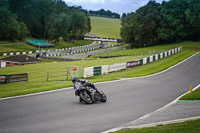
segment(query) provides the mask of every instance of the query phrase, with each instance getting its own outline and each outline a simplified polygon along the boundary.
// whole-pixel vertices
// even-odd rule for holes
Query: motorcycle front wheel
[[[81,91],[79,95],[82,100],[86,103],[89,104],[93,103],[91,96],[88,94],[90,93],[85,90],[84,90],[82,91]]]
[[[101,102],[106,102],[107,101],[107,97],[102,91],[101,98]]]

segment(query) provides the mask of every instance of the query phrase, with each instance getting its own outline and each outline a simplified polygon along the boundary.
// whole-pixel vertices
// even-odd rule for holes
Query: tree
[[[124,18],[122,20],[121,36],[125,42],[131,43],[132,47],[139,47],[152,45],[157,43],[158,39],[156,30],[157,32],[158,25],[160,21],[161,17],[159,12],[160,4],[155,2],[156,1],[149,1],[149,3],[136,11],[136,13],[132,13]]]
[[[72,16],[71,27],[71,32],[73,36],[80,36],[84,34],[84,33],[88,31],[88,29],[89,29],[87,24],[88,24],[87,20],[84,13],[80,12],[78,12],[74,11]]]
[[[25,23],[23,22],[19,22],[20,30],[20,34],[18,39],[21,40],[23,40],[25,37],[29,35],[29,32],[27,28]]]
[[[132,47],[136,47],[140,46],[138,39],[140,38],[140,34],[137,33],[139,33],[138,28],[139,30],[138,25],[138,17],[139,17],[137,13],[131,13],[124,18],[122,18],[122,24],[121,33],[120,33],[123,40],[124,41],[127,43],[130,43]]]
[[[193,40],[199,40],[200,38],[200,1],[196,0],[190,0],[189,3],[189,7],[186,12],[185,11],[187,21],[190,25],[190,31],[188,32],[189,34],[189,38]]]
[[[126,17],[127,15],[128,14],[124,13],[122,14],[122,18]]]
[[[140,47],[145,46],[154,45],[158,43],[162,43],[177,42],[185,40],[200,40],[200,0],[171,0],[167,2],[163,1],[161,5],[157,3],[153,0],[149,0],[148,4],[138,9],[135,13],[127,14],[127,16],[122,18],[121,36],[124,41],[131,44],[132,47]]]
[[[160,23],[160,27],[157,32],[158,32],[158,34],[159,40],[164,41],[176,41],[178,42],[185,39],[187,36],[187,32],[188,28],[187,23],[185,17],[185,11],[187,10],[188,6],[187,0],[171,0],[168,2],[164,2],[162,3],[162,7],[161,11],[162,19]]]
[[[3,40],[14,40],[18,38],[20,33],[20,27],[17,20],[17,17],[11,13],[12,12],[8,9],[9,7],[8,2],[5,0],[4,0],[0,2],[0,21],[1,19],[0,24],[0,39]]]
[[[160,4],[155,2],[154,0],[151,1],[150,0],[146,6],[144,6],[136,11],[138,14],[137,24],[138,36],[137,43],[141,45],[139,46],[149,46],[157,43],[158,39],[157,34],[157,32],[156,32],[159,25],[161,18],[160,11]]]
[[[48,34],[50,39],[58,41],[61,36],[64,39],[68,39],[70,35],[69,32],[71,20],[69,16],[66,14],[62,14],[54,16],[54,18],[50,23]]]
[[[91,30],[90,19],[86,11],[81,8],[83,7],[70,7],[62,0],[1,0],[0,3],[0,39],[22,39],[29,34],[33,37],[53,40],[57,40],[61,37],[67,40],[71,34],[82,35]]]

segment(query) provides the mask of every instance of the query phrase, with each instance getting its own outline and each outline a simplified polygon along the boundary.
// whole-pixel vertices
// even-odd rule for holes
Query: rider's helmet
[[[72,77],[72,81],[74,84],[77,80],[78,82],[78,78],[76,77]]]

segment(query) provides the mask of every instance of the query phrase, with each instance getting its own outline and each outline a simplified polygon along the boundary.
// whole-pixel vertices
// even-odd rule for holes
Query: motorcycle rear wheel
[[[88,93],[85,89],[84,91],[81,91],[79,95],[82,100],[86,103],[89,104],[93,103],[91,96],[89,95],[89,91]]]

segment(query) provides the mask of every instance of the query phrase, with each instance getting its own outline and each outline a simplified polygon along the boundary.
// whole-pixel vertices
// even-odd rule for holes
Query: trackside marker
[[[193,89],[192,91],[192,86],[190,86],[190,93],[192,93]]]

